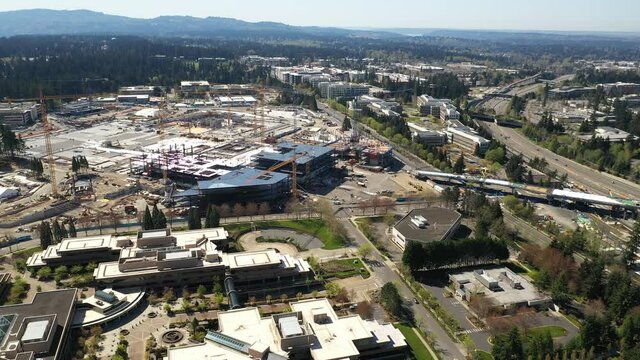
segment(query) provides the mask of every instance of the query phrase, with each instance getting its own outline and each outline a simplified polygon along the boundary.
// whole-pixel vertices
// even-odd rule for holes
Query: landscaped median
[[[395,323],[394,325],[403,335],[407,343],[411,350],[411,353],[416,360],[436,360],[438,359],[433,350],[429,349],[425,343],[418,335],[416,332],[416,328],[404,323]]]
[[[322,219],[302,219],[300,220],[279,220],[259,221],[247,223],[242,223],[225,225],[225,228],[229,233],[232,238],[237,240],[241,235],[251,231],[270,228],[275,229],[279,228],[292,230],[311,235],[319,239],[324,244],[323,249],[329,250],[342,248],[348,243],[347,239],[333,233],[327,223]]]
[[[320,263],[318,265],[317,273],[325,279],[337,278],[342,279],[360,275],[364,278],[368,278],[370,276],[369,272],[361,260],[357,258],[347,258],[345,259],[335,259]]]

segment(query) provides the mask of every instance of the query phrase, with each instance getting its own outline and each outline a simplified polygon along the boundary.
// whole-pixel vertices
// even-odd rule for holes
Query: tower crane
[[[42,90],[40,90],[40,99],[42,115],[42,120],[45,138],[46,148],[47,154],[47,163],[48,163],[52,194],[55,198],[59,196],[57,184],[56,175],[55,162],[53,158],[53,153],[50,135],[51,128],[48,120],[46,102],[45,104],[45,99],[42,93]]]

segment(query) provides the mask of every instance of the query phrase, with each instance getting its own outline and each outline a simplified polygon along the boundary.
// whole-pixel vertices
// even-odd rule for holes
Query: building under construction
[[[286,174],[293,174],[294,166],[295,162],[297,184],[307,186],[320,179],[322,175],[332,170],[335,164],[334,149],[326,146],[317,146],[305,144],[296,144],[288,142],[283,142],[276,145],[274,151],[263,151],[254,156],[253,161],[253,167],[264,170],[272,168],[280,164],[285,163],[287,164],[277,169],[278,172]]]
[[[179,201],[188,201],[190,205],[199,205],[204,208],[207,204],[217,204],[228,203],[226,204],[255,202],[256,203],[263,202],[276,203],[288,197],[290,193],[291,188],[289,175],[282,173],[265,171],[247,167],[242,169],[232,171],[211,180],[198,181],[196,186],[188,190],[175,194],[174,198]]]

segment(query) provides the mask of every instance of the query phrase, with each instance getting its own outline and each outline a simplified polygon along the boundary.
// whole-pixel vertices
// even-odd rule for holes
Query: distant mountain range
[[[202,18],[187,16],[163,16],[151,19],[144,19],[113,15],[86,10],[59,10],[34,9],[0,12],[0,38],[18,35],[57,35],[61,34],[88,35],[128,35],[170,37],[195,37],[222,38],[247,36],[301,38],[314,36],[328,37],[404,38],[412,36],[449,37],[472,40],[509,41],[531,40],[536,41],[580,41],[587,38],[636,40],[640,35],[636,33],[578,32],[503,30],[483,30],[392,28],[385,29],[365,28],[345,28],[306,26],[295,26],[274,22],[249,22],[231,18],[213,17]]]
[[[369,30],[354,30],[325,27],[309,27],[293,26],[275,22],[248,22],[231,18],[213,17],[201,18],[186,16],[163,16],[151,19],[143,19],[112,15],[86,10],[56,10],[35,9],[0,12],[0,37],[6,37],[18,35],[90,34],[129,35],[149,36],[201,37],[223,37],[235,35],[251,34],[263,36],[326,36],[381,37],[396,37],[401,35],[388,32]]]

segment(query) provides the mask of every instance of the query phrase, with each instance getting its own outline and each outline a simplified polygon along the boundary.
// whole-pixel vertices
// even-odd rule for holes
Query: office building
[[[233,288],[235,307],[240,296],[267,291],[281,292],[303,286],[307,287],[316,283],[313,271],[305,260],[278,253],[272,249],[249,252],[226,253],[221,250],[225,244],[229,234],[222,228],[174,232],[168,229],[141,231],[134,237],[123,236],[119,237],[113,236],[66,239],[59,244],[48,247],[45,251],[35,254],[27,260],[27,266],[34,268],[49,266],[85,264],[89,262],[100,261],[93,275],[98,284],[115,288],[123,288],[140,286],[160,288],[168,286],[180,286],[210,283],[213,278],[225,279],[225,285],[229,285],[229,293]],[[103,261],[107,257],[113,257],[113,253],[117,253],[113,261]]]
[[[392,240],[399,248],[404,249],[408,241],[412,241],[422,243],[447,240],[455,233],[459,226],[461,221],[461,214],[454,210],[436,207],[416,209],[411,211],[395,224],[392,230]]]
[[[464,125],[459,120],[450,120],[446,122],[448,126],[445,132],[449,138],[449,142],[454,144],[463,149],[473,152],[484,153],[490,147],[490,141],[480,136],[472,129]]]
[[[599,84],[597,87],[602,89],[606,96],[611,97],[617,97],[625,95],[634,94],[640,93],[640,84],[632,83],[617,82],[615,83],[611,83]]]
[[[69,266],[94,262],[117,260],[120,255],[122,249],[134,247],[147,248],[159,244],[165,244],[169,242],[174,246],[181,246],[196,243],[198,239],[208,241],[218,245],[224,245],[227,240],[228,234],[223,228],[182,231],[162,230],[162,237],[150,237],[148,233],[142,232],[135,236],[125,235],[121,236],[111,235],[103,235],[63,239],[60,243],[51,245],[42,251],[34,254],[27,259],[27,267],[36,269],[44,266],[55,267],[64,265]]]
[[[497,308],[504,309],[523,307],[533,307],[545,309],[552,303],[551,299],[537,290],[534,285],[524,278],[516,274],[506,267],[492,267],[488,268],[462,271],[456,271],[449,273],[449,279],[455,290],[455,296],[461,300],[468,301],[474,296],[484,296],[490,304]]]
[[[180,91],[183,97],[188,97],[193,96],[200,97],[204,97],[210,89],[210,85],[208,81],[182,81],[180,87]]]
[[[579,138],[584,141],[589,141],[593,137],[602,139],[606,139],[610,142],[624,142],[630,139],[638,140],[638,137],[619,129],[607,126],[602,126],[596,128],[593,135],[583,135]]]
[[[406,359],[407,344],[401,332],[390,324],[381,324],[374,320],[363,320],[357,315],[338,317],[327,299],[313,299],[290,303],[291,312],[278,314],[263,318],[257,308],[247,308],[220,312],[218,316],[220,331],[206,334],[204,344],[191,345],[168,349],[168,360],[182,359],[201,360],[214,358],[235,359],[299,360],[386,359]]]
[[[119,94],[124,95],[145,95],[152,96],[154,93],[155,87],[153,86],[139,85],[135,86],[128,86],[120,87],[119,92]]]
[[[349,83],[345,82],[320,82],[317,86],[319,90],[322,97],[330,99],[345,98],[351,98],[356,97],[361,95],[365,95],[369,93],[369,86],[360,84]]]
[[[67,289],[36,293],[30,303],[0,306],[0,358],[10,360],[61,360],[71,358],[66,345],[75,307],[77,289]]]
[[[36,122],[39,117],[39,105],[34,102],[25,102],[21,103],[0,103],[0,123],[1,123],[10,128],[24,127]]]
[[[432,130],[418,124],[411,122],[407,122],[407,126],[408,126],[411,132],[412,140],[415,142],[419,142],[427,146],[440,146],[445,145],[448,141],[448,137],[445,132],[441,131]]]
[[[142,104],[148,104],[150,100],[150,99],[149,95],[145,95],[139,94],[141,95],[118,95],[117,98],[118,103],[131,105]]]
[[[254,107],[257,103],[257,99],[252,96],[246,95],[242,96],[219,96],[215,98],[215,102],[218,106],[223,107]]]

